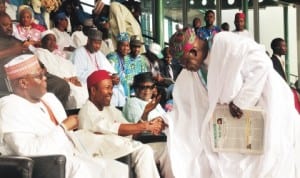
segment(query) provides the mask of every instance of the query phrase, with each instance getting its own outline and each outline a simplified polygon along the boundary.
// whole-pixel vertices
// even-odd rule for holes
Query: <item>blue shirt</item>
[[[135,57],[137,58],[133,58],[128,55],[123,58],[123,59],[116,53],[118,52],[113,52],[109,54],[108,53],[107,57],[109,61],[110,61],[114,68],[117,72],[120,78],[120,82],[123,86],[125,93],[126,96],[130,96],[130,86],[132,85],[134,76],[142,72],[146,72],[147,70],[145,59],[140,56]]]
[[[199,37],[204,40],[208,40],[212,38],[213,35],[221,31],[221,30],[218,26],[214,26],[210,29],[209,29],[205,26],[201,27],[197,30],[197,32],[196,33],[198,37]]]

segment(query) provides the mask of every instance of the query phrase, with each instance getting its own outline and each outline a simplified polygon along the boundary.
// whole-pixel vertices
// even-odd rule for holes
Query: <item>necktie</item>
[[[168,65],[168,71],[171,78],[174,79],[173,77],[173,73],[171,65]]]
[[[42,100],[41,101],[46,108],[50,117],[51,121],[56,125],[58,125],[58,123],[50,107]]]

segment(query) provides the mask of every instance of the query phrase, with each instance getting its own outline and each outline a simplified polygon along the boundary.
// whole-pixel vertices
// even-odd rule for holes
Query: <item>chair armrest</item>
[[[0,156],[0,177],[9,178],[30,178],[32,177],[33,165],[33,160],[27,157],[15,156]]]
[[[77,109],[69,109],[65,110],[67,115],[68,116],[73,115],[77,115],[79,113],[80,109],[79,108]]]
[[[133,167],[132,168],[131,159],[131,154],[127,154],[129,155],[126,155],[117,159],[116,160],[126,164],[128,165],[129,173],[129,178],[136,178],[135,171]]]
[[[66,157],[63,155],[46,155],[44,156],[31,156],[30,158],[34,161],[34,165],[32,177],[35,178],[65,178],[65,171]]]
[[[160,142],[166,142],[167,138],[168,137],[164,134],[163,133],[159,135],[154,135],[150,133],[143,133],[139,135],[134,139],[137,140],[145,144],[147,143]]]

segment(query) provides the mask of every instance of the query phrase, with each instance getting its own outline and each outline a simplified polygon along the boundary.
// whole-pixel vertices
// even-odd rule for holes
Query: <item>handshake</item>
[[[157,117],[151,120],[152,121],[148,121],[144,122],[146,123],[146,130],[150,132],[155,135],[159,135],[168,125],[165,123],[161,117]]]

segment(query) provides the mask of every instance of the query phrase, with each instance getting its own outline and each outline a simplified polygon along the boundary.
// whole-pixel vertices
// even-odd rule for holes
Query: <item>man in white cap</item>
[[[79,178],[88,177],[92,178],[103,177],[110,177],[114,178],[127,177],[128,173],[127,166],[114,160],[102,159],[98,159],[78,154],[68,134],[74,129],[77,128],[78,122],[77,116],[71,116],[67,117],[65,112],[61,104],[53,94],[47,93],[46,86],[46,78],[43,71],[40,66],[37,57],[32,55],[22,55],[15,58],[4,66],[13,91],[11,95],[1,98],[0,105],[1,111],[0,115],[1,123],[1,137],[10,150],[13,154],[22,155],[34,155],[57,154],[61,154],[65,155],[67,159],[66,166],[66,178]]]
[[[88,32],[88,40],[86,45],[78,48],[74,51],[72,55],[71,60],[75,66],[76,70],[76,77],[77,75],[82,84],[86,84],[86,80],[89,75],[93,72],[97,70],[106,70],[110,72],[111,73],[115,73],[114,69],[107,59],[99,49],[100,49],[102,42],[102,34],[99,30],[95,29],[90,29]]]

